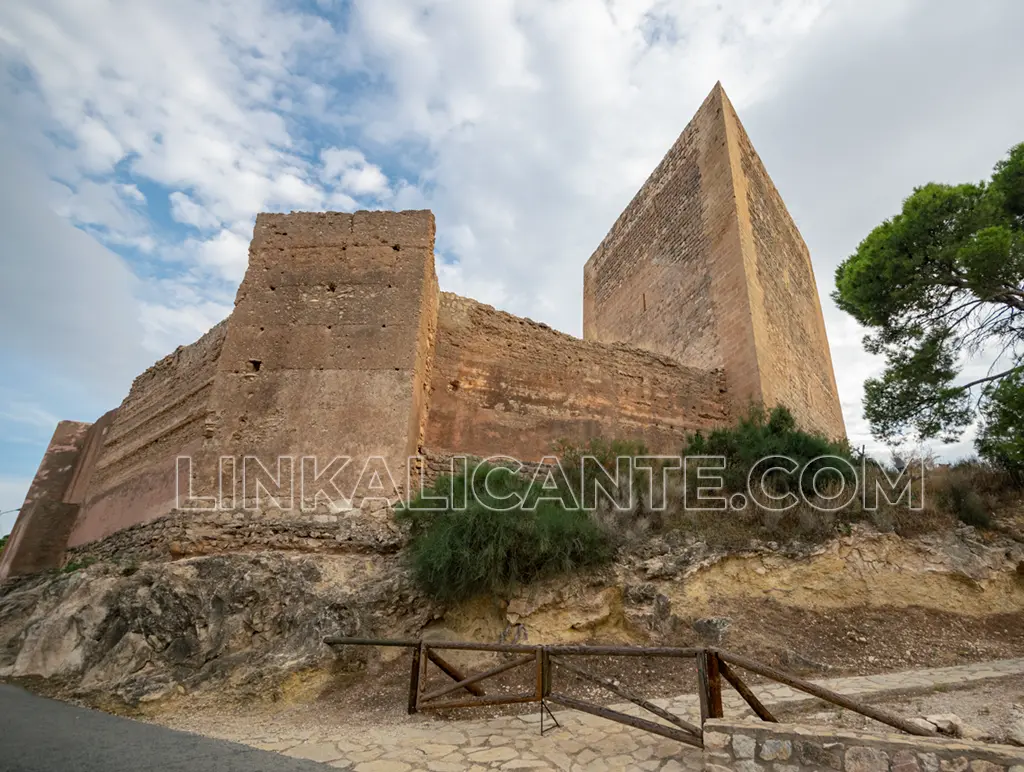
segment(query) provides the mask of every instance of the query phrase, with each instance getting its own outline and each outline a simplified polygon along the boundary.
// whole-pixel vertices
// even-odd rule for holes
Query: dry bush
[[[949,465],[936,467],[927,480],[931,500],[937,508],[972,526],[985,528],[993,525],[993,515],[1002,510],[1019,504],[1022,491],[1013,475],[986,462],[975,459],[968,459]]]

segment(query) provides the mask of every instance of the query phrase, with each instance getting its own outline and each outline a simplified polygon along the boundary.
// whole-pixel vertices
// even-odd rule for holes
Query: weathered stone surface
[[[718,732],[709,731],[704,733],[703,738],[704,747],[710,751],[724,749],[730,746],[730,735]]]
[[[747,735],[737,734],[733,736],[732,746],[735,757],[739,759],[753,758],[756,750],[756,739]]]
[[[724,642],[726,634],[731,624],[731,619],[724,617],[710,617],[696,620],[693,624],[693,628],[700,636],[703,641],[709,645],[716,646],[720,645]]]
[[[792,744],[790,740],[771,739],[767,739],[762,742],[759,754],[760,758],[769,761],[784,761],[790,758],[792,754]]]
[[[1013,744],[1024,746],[1024,705],[1016,704],[1011,704],[1011,717],[1010,722],[1004,733],[1007,741]]]
[[[940,732],[950,735],[957,735],[962,725],[962,720],[956,714],[948,713],[946,714],[937,714],[926,716],[925,720],[935,726]]]
[[[842,769],[843,749],[842,745],[837,743],[806,742],[802,741],[797,744],[798,757],[802,764],[816,768],[837,770]]]
[[[170,563],[150,563],[129,572],[104,563],[66,575],[5,586],[0,594],[0,638],[9,643],[0,653],[0,673],[12,678],[35,677],[48,678],[49,689],[105,707],[129,709],[181,693],[211,689],[229,681],[234,695],[269,699],[293,673],[320,672],[322,681],[333,666],[359,667],[372,652],[347,650],[336,654],[321,642],[326,634],[408,635],[419,630],[434,613],[434,606],[413,589],[395,557],[378,556],[373,565],[357,554],[317,558],[267,553],[198,557]]]
[[[96,437],[97,427],[86,423],[61,421],[56,428],[29,489],[15,525],[0,559],[0,582],[10,577],[31,574],[60,565],[68,538],[79,510],[79,502],[69,500],[77,466],[82,462],[91,439]]]
[[[921,768],[917,756],[911,751],[899,751],[893,755],[891,766],[891,772],[920,772]]]
[[[551,453],[555,442],[563,439],[582,446],[590,437],[602,436],[643,441],[654,453],[677,453],[686,432],[718,425],[727,420],[728,412],[723,396],[725,381],[721,370],[703,369],[635,348],[583,341],[530,320],[519,318],[480,303],[448,293],[441,293],[424,446],[430,449],[487,456],[502,453],[533,462]]]
[[[848,748],[845,754],[845,764],[844,769],[848,772],[889,772],[889,755],[885,752],[874,748],[862,747]]]
[[[589,340],[627,343],[706,367],[724,367],[731,399],[737,407],[751,401],[790,405],[800,424],[839,438],[845,434],[819,300],[808,250],[720,85],[711,94],[588,261],[584,270],[584,337]]]
[[[951,759],[940,759],[940,768],[941,772],[964,772],[970,767],[970,760],[964,756]]]

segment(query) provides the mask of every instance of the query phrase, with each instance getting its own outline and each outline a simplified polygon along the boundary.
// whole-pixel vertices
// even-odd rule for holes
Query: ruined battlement
[[[720,86],[716,87],[584,268],[584,339],[580,339],[439,289],[434,264],[435,219],[429,211],[258,214],[246,272],[230,316],[190,346],[181,347],[138,377],[121,406],[92,425],[61,422],[50,443],[0,563],[0,579],[60,566],[67,548],[77,548],[166,515],[188,495],[198,500],[225,494],[216,472],[223,457],[353,459],[331,478],[342,492],[359,486],[364,458],[379,457],[393,470],[404,470],[409,456],[437,454],[512,455],[524,461],[540,461],[560,439],[579,444],[598,437],[642,441],[653,453],[678,453],[686,433],[726,424],[752,401],[789,406],[802,426],[837,438],[845,434],[810,258],[802,240]],[[376,495],[395,496],[406,482],[380,478]],[[267,487],[280,482],[281,468],[263,473]],[[178,458],[192,459],[183,477]]]

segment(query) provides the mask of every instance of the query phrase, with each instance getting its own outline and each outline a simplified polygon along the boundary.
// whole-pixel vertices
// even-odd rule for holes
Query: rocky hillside
[[[336,542],[330,550],[304,539],[278,540],[274,549],[258,549],[251,537],[246,552],[206,555],[179,548],[184,557],[120,564],[107,560],[58,574],[32,578],[0,587],[0,676],[115,711],[171,710],[182,695],[213,694],[238,699],[313,699],[345,672],[385,665],[390,654],[363,649],[336,652],[320,643],[323,635],[428,636],[485,640],[717,643],[799,670],[867,670],[1024,655],[1024,547],[1002,535],[982,538],[966,525],[952,533],[909,539],[857,529],[850,535],[812,548],[771,544],[738,554],[715,551],[690,536],[656,537],[621,552],[615,563],[596,572],[525,587],[508,599],[481,598],[446,608],[422,595],[412,584],[395,541],[376,539]],[[379,513],[369,527],[382,528]]]

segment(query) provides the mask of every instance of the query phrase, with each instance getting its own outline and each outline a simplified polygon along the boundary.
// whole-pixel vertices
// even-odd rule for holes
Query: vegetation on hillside
[[[425,592],[442,601],[455,601],[486,593],[505,598],[519,587],[541,578],[569,574],[608,563],[622,545],[640,546],[653,537],[693,539],[724,550],[746,549],[759,544],[819,543],[847,533],[857,523],[906,536],[953,528],[957,520],[982,528],[993,526],[992,513],[1006,504],[1009,475],[986,461],[963,462],[951,468],[939,468],[932,459],[911,459],[906,472],[851,454],[849,446],[800,429],[789,411],[779,406],[769,411],[754,407],[735,425],[689,436],[681,449],[687,471],[651,456],[640,442],[594,439],[581,446],[558,443],[561,470],[529,477],[483,463],[471,464],[466,473],[440,479],[395,516],[411,530],[408,557],[415,580]],[[893,494],[904,489],[908,479],[912,481],[903,498]],[[876,485],[893,499],[875,495]]]
[[[610,538],[587,513],[556,499],[542,499],[540,487],[506,469],[481,463],[453,480],[442,475],[431,489],[397,512],[395,518],[411,527],[409,558],[414,578],[425,591],[442,601],[460,600],[483,592],[505,597],[518,586],[540,578],[607,563],[615,552]],[[447,496],[455,490],[446,507],[435,508],[429,497]],[[509,497],[522,497],[519,504],[509,507]]]
[[[682,449],[683,457],[711,456],[723,458],[726,468],[721,474],[728,490],[736,492],[748,491],[748,478],[752,474],[776,495],[799,491],[808,496],[814,496],[816,487],[819,491],[838,485],[855,483],[855,462],[846,442],[833,442],[822,436],[799,429],[791,412],[785,406],[777,406],[769,410],[754,404],[736,425],[716,429],[707,434],[696,433],[689,436]],[[784,459],[792,463],[782,463]]]
[[[875,437],[896,444],[908,438],[956,440],[980,412],[985,426],[977,447],[984,458],[1018,473],[1024,472],[1024,423],[1021,410],[1024,367],[1024,147],[1021,143],[998,163],[989,182],[950,185],[931,183],[918,188],[904,202],[901,213],[879,225],[837,269],[834,301],[870,331],[864,342],[868,352],[884,355],[887,367],[880,377],[866,380],[864,409]],[[964,375],[968,366],[989,361],[993,356],[997,360],[985,376]]]

